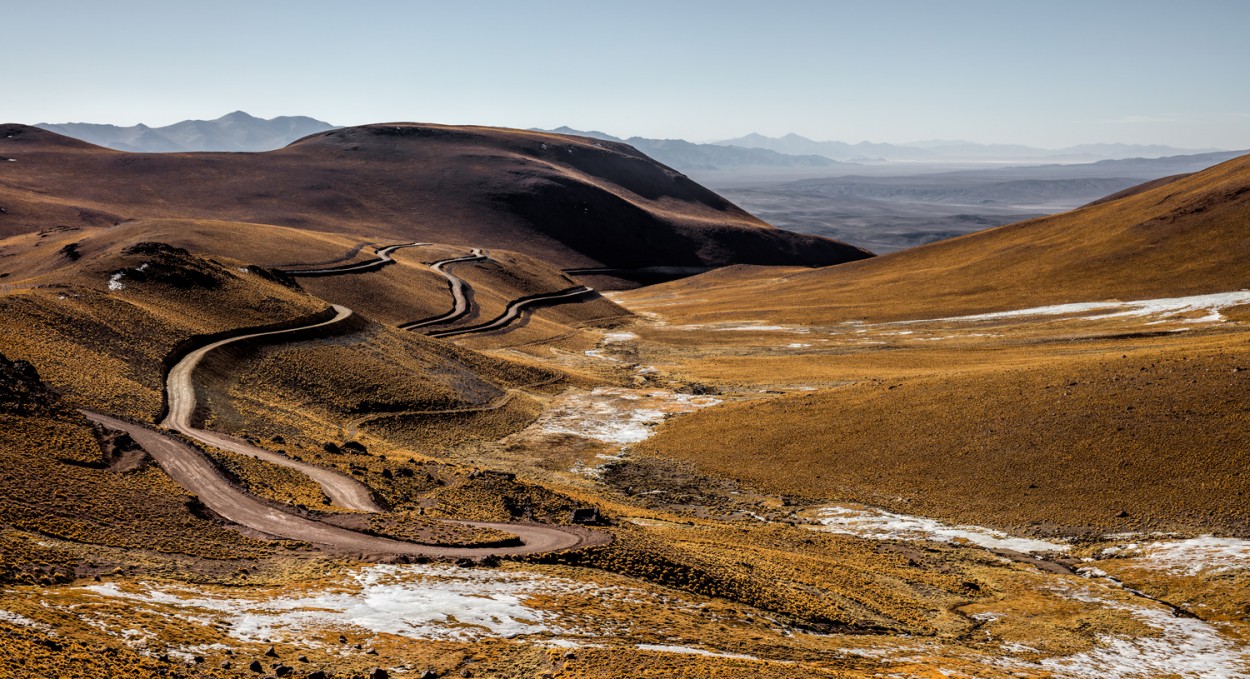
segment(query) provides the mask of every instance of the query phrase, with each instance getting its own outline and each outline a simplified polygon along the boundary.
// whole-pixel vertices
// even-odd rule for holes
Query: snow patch
[[[1067,593],[1071,599],[1126,611],[1143,623],[1159,632],[1158,636],[1133,638],[1109,635],[1100,638],[1098,647],[1086,652],[1062,657],[1041,659],[1036,665],[1063,676],[1126,679],[1145,677],[1162,677],[1249,679],[1247,671],[1250,653],[1221,635],[1215,627],[1199,619],[1174,617],[1169,610],[1158,607],[1132,606],[1099,598],[1084,592]]]
[[[860,506],[831,506],[818,510],[818,521],[827,531],[873,539],[884,540],[888,539],[923,540],[952,543],[963,540],[990,549],[1006,549],[1021,552],[1044,552],[1065,551],[1070,547],[1062,543],[1044,540],[1014,537],[992,529],[975,526],[950,526],[933,519],[892,513],[884,510]]]
[[[120,272],[117,272],[110,277],[108,283],[108,289],[114,291],[125,289],[125,285],[121,282],[124,277],[124,273]]]
[[[0,609],[0,622],[4,622],[23,627],[40,630],[46,632],[51,631],[51,626],[41,622],[36,621],[26,616],[6,610]]]
[[[903,321],[899,323],[946,322],[961,322],[1005,319],[1032,316],[1072,316],[1079,315],[1088,320],[1128,317],[1157,316],[1172,317],[1205,311],[1205,316],[1180,320],[1190,323],[1209,323],[1223,321],[1224,317],[1219,313],[1222,309],[1250,303],[1250,290],[1237,291],[1171,298],[1125,301],[1071,303],[1030,308],[1016,310],[914,321]],[[1109,312],[1095,315],[1083,315],[1098,311]]]
[[[577,632],[555,623],[553,613],[528,606],[526,601],[536,596],[585,591],[591,588],[573,581],[531,574],[432,566],[378,565],[359,570],[348,587],[301,596],[278,596],[262,599],[244,599],[146,584],[143,592],[128,592],[111,582],[82,588],[100,596],[221,614],[228,623],[228,633],[243,641],[258,641],[269,638],[300,638],[303,630],[352,627],[369,631],[423,639],[471,640],[490,636],[507,638],[535,634],[572,634]]]
[[[614,362],[622,362],[618,359],[604,355],[602,349],[585,350],[584,354],[589,357]]]
[[[695,396],[659,390],[636,390],[608,387],[598,387],[591,391],[573,390],[562,396],[557,406],[543,415],[535,425],[545,434],[569,434],[613,444],[626,445],[643,441],[651,435],[653,427],[671,415],[719,404],[721,400],[710,396]]]
[[[615,343],[629,341],[638,339],[638,335],[632,332],[624,331],[619,332],[609,332],[604,334],[603,339],[603,343]]]
[[[1146,569],[1166,571],[1173,574],[1193,576],[1205,572],[1217,573],[1233,570],[1250,569],[1250,540],[1205,536],[1197,538],[1154,542],[1147,544],[1131,544],[1107,548],[1101,553],[1105,556],[1135,558],[1135,564]]]
[[[774,332],[785,331],[797,333],[807,333],[811,332],[810,328],[796,326],[772,325],[740,324],[711,328],[716,331],[741,331]]]
[[[680,654],[697,655],[709,657],[732,659],[755,660],[759,660],[759,658],[751,655],[715,652],[693,647],[669,645],[643,644],[638,644],[634,647],[641,650]]]

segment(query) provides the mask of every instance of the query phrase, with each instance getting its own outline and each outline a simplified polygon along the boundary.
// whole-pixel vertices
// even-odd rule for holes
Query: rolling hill
[[[390,123],[316,133],[279,150],[257,154],[133,154],[107,150],[28,126],[0,126],[0,156],[11,160],[0,165],[0,236],[60,226],[104,226],[142,218],[208,219],[268,224],[342,233],[368,233],[400,240],[425,240],[472,247],[501,247],[534,256],[561,267],[606,267],[620,269],[660,266],[713,267],[737,263],[822,265],[866,257],[869,253],[835,241],[776,230],[689,179],[622,144],[517,130]]]
[[[613,297],[627,308],[655,320],[635,331],[658,348],[649,355],[713,386],[752,384],[775,396],[713,408],[667,424],[638,451],[810,501],[864,502],[902,512],[1041,534],[1086,535],[1117,531],[1213,532],[1244,536],[1247,438],[1247,314],[1250,298],[1250,155],[1168,182],[1153,182],[1118,199],[854,263],[808,271],[734,267]]]
[[[1250,271],[1240,264],[1250,257],[1250,156],[1244,156],[1162,186],[1065,213],[1004,226],[847,265],[778,275],[777,271],[736,268],[647,289],[625,300],[666,299],[666,314],[689,319],[740,317],[787,323],[827,323],[852,319],[897,320],[993,312],[1059,303],[1179,296],[1250,288]]]

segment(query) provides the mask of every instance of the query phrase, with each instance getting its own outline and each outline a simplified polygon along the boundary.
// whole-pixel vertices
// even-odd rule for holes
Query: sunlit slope
[[[886,320],[928,318],[1015,309],[1070,302],[1168,297],[1250,288],[1250,179],[1250,155],[1137,194],[1058,215],[1014,224],[877,258],[816,270],[766,270],[738,267],[621,295],[621,299],[634,310],[660,309],[667,316],[693,322],[739,318],[803,324],[818,324],[853,319]]]
[[[22,125],[0,125],[0,157],[14,159],[0,164],[0,236],[61,226],[104,226],[133,218],[180,218],[262,223],[342,233],[371,233],[391,238],[510,249],[565,267],[717,266],[736,263],[824,265],[868,256],[860,250],[835,241],[773,229],[702,186],[624,145],[584,138],[495,128],[457,127],[405,123],[340,129],[311,136],[282,149],[265,153],[134,154],[111,151]]]
[[[178,343],[193,335],[299,319],[324,310],[335,298],[335,286],[322,285],[329,299],[312,294],[296,282],[272,270],[250,264],[253,259],[321,262],[348,254],[359,239],[256,225],[177,221],[137,222],[110,228],[64,230],[0,240],[0,259],[8,271],[0,295],[0,353],[36,364],[49,384],[63,393],[72,404],[149,421],[161,406],[162,362]],[[440,310],[451,303],[445,280],[413,262],[392,265],[377,272],[351,276],[363,307],[337,341],[317,346],[313,364],[295,364],[326,381],[325,389],[315,394],[298,393],[291,401],[269,400],[270,409],[316,408],[331,395],[341,397],[353,388],[379,383],[394,385],[394,397],[370,396],[396,410],[463,407],[498,397],[511,382],[509,365],[451,345],[381,324],[369,312],[382,316]],[[367,382],[337,385],[334,380],[363,371],[369,374]],[[406,275],[407,288],[383,286],[395,271]],[[351,347],[369,346],[359,364]],[[550,375],[520,377],[527,383]]]
[[[889,367],[879,371],[883,379],[866,379],[836,389],[710,409],[670,422],[640,448],[650,454],[694,462],[703,469],[745,480],[771,491],[811,498],[867,502],[906,512],[1013,529],[1076,534],[1130,530],[1244,533],[1250,479],[1244,471],[1249,438],[1250,354],[1243,333],[1235,339],[1216,337],[1142,347],[1126,344],[1089,346],[1085,355],[1065,355],[1020,366],[936,368],[920,377],[890,377]],[[987,363],[1004,353],[986,349]]]

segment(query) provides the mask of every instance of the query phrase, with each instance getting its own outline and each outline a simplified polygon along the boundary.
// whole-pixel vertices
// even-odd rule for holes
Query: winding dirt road
[[[364,534],[286,512],[266,504],[231,484],[203,454],[181,442],[141,426],[101,414],[83,411],[85,416],[109,428],[127,432],[161,467],[173,480],[226,520],[275,537],[306,541],[362,554],[397,554],[452,558],[534,553],[563,550],[606,540],[606,534],[586,534],[544,525],[480,522],[455,522],[485,528],[492,528],[516,535],[523,544],[507,547],[462,548],[422,545]]]
[[[177,440],[141,426],[98,413],[83,411],[84,415],[102,425],[129,433],[179,485],[198,497],[210,509],[227,520],[268,535],[311,542],[359,553],[405,554],[438,557],[466,557],[532,553],[561,550],[611,540],[607,534],[544,525],[463,521],[453,522],[503,531],[517,536],[523,544],[505,547],[458,548],[423,545],[373,536],[327,524],[272,507],[232,484],[203,453]],[[207,354],[228,344],[261,337],[272,337],[326,327],[351,318],[352,310],[334,304],[335,315],[331,319],[292,329],[258,332],[217,341],[190,353],[171,368],[165,384],[168,414],[161,425],[207,445],[249,456],[299,471],[316,481],[335,505],[367,512],[383,511],[364,484],[338,471],[294,460],[234,437],[196,428],[191,423],[197,402],[193,374]]]
[[[377,270],[395,262],[391,254],[398,249],[431,245],[431,243],[416,243],[397,244],[381,247],[376,250],[378,258],[358,263],[318,269],[285,269],[281,272],[293,277],[316,277],[368,272]]]
[[[509,303],[501,315],[489,321],[475,325],[428,333],[430,337],[440,338],[472,333],[482,333],[501,329],[516,320],[527,309],[533,307],[567,303],[561,300],[572,301],[580,297],[598,294],[594,289],[584,286],[578,286],[573,288],[547,293],[543,293],[520,298]]]
[[[374,536],[327,524],[273,507],[233,485],[204,454],[182,442],[152,430],[102,414],[82,411],[88,418],[110,428],[127,432],[175,481],[224,519],[271,536],[306,541],[355,552],[453,557],[522,554],[562,550],[589,544],[604,544],[612,538],[606,533],[532,524],[453,521],[462,524],[495,529],[516,535],[523,544],[517,546],[469,548],[429,546]],[[196,369],[210,352],[236,342],[305,332],[343,322],[354,314],[349,308],[333,304],[335,315],[330,319],[295,328],[257,332],[219,340],[189,353],[169,370],[165,386],[168,413],[161,425],[209,446],[253,457],[301,472],[318,483],[333,505],[366,512],[383,512],[368,487],[346,474],[286,457],[232,436],[197,428],[191,425],[197,402],[193,377]],[[517,319],[525,308],[593,293],[591,288],[580,287],[513,300],[500,317],[479,325],[433,334],[443,336],[498,329]],[[455,303],[449,313],[405,326],[409,328],[454,320],[468,312],[467,284],[443,268],[453,263],[487,258],[481,248],[474,248],[468,256],[439,261],[430,267],[448,279]],[[410,243],[379,247],[377,260],[321,269],[285,270],[291,276],[329,276],[373,271],[395,261],[390,255],[400,248],[423,246],[429,243]]]
[[[470,289],[467,282],[447,271],[445,267],[461,262],[486,260],[488,257],[481,248],[473,248],[469,256],[440,260],[430,265],[430,269],[438,273],[448,280],[453,298],[453,308],[447,313],[433,317],[401,324],[399,328],[407,330],[411,330],[432,325],[449,323],[459,319],[468,313],[470,307],[466,290]]]
[[[346,307],[334,305],[336,315],[330,320],[295,329],[262,332],[221,340],[190,353],[170,369],[165,386],[168,404],[168,416],[159,424],[208,445],[240,454],[252,456],[274,464],[294,469],[310,477],[320,485],[333,504],[346,508],[372,512],[381,511],[381,507],[375,502],[369,489],[351,477],[323,467],[294,460],[274,452],[253,445],[235,437],[196,428],[191,423],[197,402],[193,378],[195,369],[209,352],[229,344],[259,337],[276,336],[332,325],[348,319],[354,313]]]

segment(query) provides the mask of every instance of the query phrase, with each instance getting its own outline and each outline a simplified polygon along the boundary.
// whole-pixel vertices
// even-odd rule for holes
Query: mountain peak
[[[177,152],[200,151],[257,152],[277,149],[305,136],[334,128],[328,123],[305,117],[282,117],[269,120],[258,118],[241,110],[232,112],[214,120],[186,120],[166,126],[153,128],[141,123],[130,127],[73,123],[59,124],[41,124],[42,128],[112,149],[133,152]]]
[[[241,110],[237,110],[217,119],[217,121],[230,121],[239,122],[262,121],[263,120]]]

